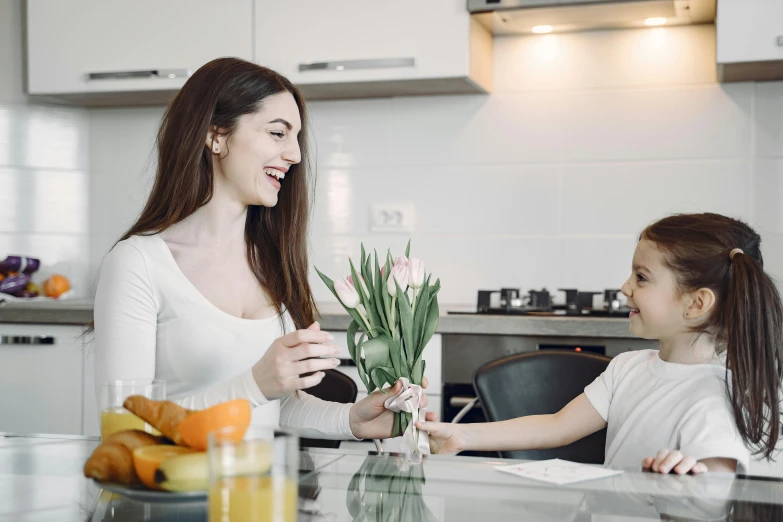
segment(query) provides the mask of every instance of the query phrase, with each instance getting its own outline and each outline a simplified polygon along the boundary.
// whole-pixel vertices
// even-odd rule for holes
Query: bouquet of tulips
[[[431,274],[425,274],[423,261],[410,257],[410,240],[404,255],[394,259],[388,251],[382,267],[376,251],[372,257],[367,255],[362,244],[359,271],[350,259],[350,275],[335,282],[315,268],[321,278],[353,319],[348,328],[347,339],[350,356],[357,366],[359,374],[369,393],[402,379],[403,387],[401,394],[386,401],[386,407],[396,412],[393,432],[395,436],[404,435],[403,448],[408,447],[415,454],[419,448],[428,453],[428,444],[424,447],[414,423],[424,414],[418,409],[425,368],[423,351],[437,329],[439,317],[437,295],[440,288],[439,279],[431,284]]]

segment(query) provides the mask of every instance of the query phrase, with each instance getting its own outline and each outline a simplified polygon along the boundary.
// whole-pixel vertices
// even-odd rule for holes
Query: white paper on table
[[[616,470],[594,465],[587,465],[559,459],[543,460],[505,466],[498,466],[494,468],[502,472],[530,479],[561,485],[617,475],[624,472],[620,470]]]

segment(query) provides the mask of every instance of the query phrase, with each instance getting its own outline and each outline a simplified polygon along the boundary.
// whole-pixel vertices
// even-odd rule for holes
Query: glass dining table
[[[426,521],[482,521],[497,522],[525,520],[544,521],[603,522],[669,520],[783,521],[783,480],[718,473],[698,476],[660,475],[629,470],[619,475],[562,486],[552,485],[502,473],[494,468],[514,461],[456,456],[432,456],[414,460],[397,454],[335,449],[311,449],[300,453],[298,521],[365,521],[369,522]],[[206,499],[186,502],[149,502],[134,500],[103,489],[82,474],[82,466],[99,441],[89,437],[49,435],[17,435],[0,433],[0,521],[53,521],[207,521]]]

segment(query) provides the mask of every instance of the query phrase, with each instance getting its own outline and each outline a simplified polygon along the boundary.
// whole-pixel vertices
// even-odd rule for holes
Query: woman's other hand
[[[263,395],[269,400],[274,400],[294,391],[312,387],[320,383],[324,376],[323,370],[336,368],[341,363],[334,357],[340,353],[340,348],[332,344],[326,344],[334,339],[330,333],[321,331],[317,322],[304,330],[298,330],[276,339],[264,355],[252,368],[253,376]]]

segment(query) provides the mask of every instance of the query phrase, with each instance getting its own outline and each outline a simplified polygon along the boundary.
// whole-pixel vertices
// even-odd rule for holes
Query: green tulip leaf
[[[365,362],[367,370],[371,373],[374,368],[379,367],[391,367],[392,365],[390,354],[390,347],[385,336],[379,336],[364,343]]]
[[[414,321],[410,304],[407,296],[395,279],[395,283],[397,290],[397,303],[400,314],[400,319],[402,327],[404,346],[408,368],[412,368],[416,351],[416,347],[414,339]]]
[[[379,389],[385,388],[386,384],[391,385],[395,383],[397,379],[394,374],[394,369],[390,367],[375,367],[370,370],[372,380]]]
[[[374,305],[377,309],[378,314],[384,327],[387,331],[391,331],[388,317],[387,319],[388,311],[388,307],[384,298],[384,291],[385,283],[382,278],[376,252],[375,258],[374,281]]]
[[[439,322],[439,307],[437,297],[433,297],[430,302],[426,316],[426,321],[424,325],[423,334],[416,357],[418,360],[421,356],[424,349],[431,339],[437,329]]]

